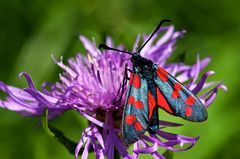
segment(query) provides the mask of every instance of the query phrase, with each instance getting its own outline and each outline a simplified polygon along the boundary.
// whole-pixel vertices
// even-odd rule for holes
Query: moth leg
[[[128,66],[126,64],[125,71],[126,75],[128,70],[129,72],[134,73],[134,71],[126,67]]]
[[[128,70],[133,71],[127,68],[127,64],[126,64],[124,73],[124,77],[120,88],[118,91],[117,95],[118,97],[120,90],[121,92],[119,99],[112,103],[115,104],[116,104],[120,102],[122,98],[124,91],[125,85],[127,84],[127,80],[129,80],[128,73],[127,75],[128,72],[126,71],[130,71]]]

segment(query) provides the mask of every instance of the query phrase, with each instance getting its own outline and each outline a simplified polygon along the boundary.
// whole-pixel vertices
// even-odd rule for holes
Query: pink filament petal
[[[139,148],[136,150],[133,151],[136,153],[140,153],[145,154],[152,153],[156,151],[157,151],[158,147],[158,145],[156,141],[153,145],[154,146],[149,147],[151,146],[144,148]]]
[[[78,156],[79,152],[83,145],[88,139],[88,137],[84,136],[83,135],[79,142],[75,150],[75,159],[78,159]]]
[[[203,74],[205,75],[203,75],[198,83],[192,90],[193,93],[196,94],[201,90],[204,85],[204,84],[206,80],[209,76],[214,74],[214,71],[209,71],[205,73]]]
[[[208,96],[206,100],[205,98],[205,101],[204,106],[207,107],[213,102],[217,94],[218,90],[218,89],[222,88],[225,92],[227,91],[227,87],[226,86],[222,84],[222,82],[220,83],[211,90],[200,96],[201,99],[204,99],[204,97]]]
[[[98,50],[95,45],[86,38],[83,36],[81,36],[79,37],[82,42],[83,43],[85,47],[88,52],[89,53],[93,56],[96,57],[94,56],[98,56],[99,53]]]
[[[53,108],[56,106],[52,103],[51,103],[45,98],[37,91],[27,88],[25,88],[24,91],[28,92],[31,96],[32,94],[33,99],[34,98],[40,103],[45,106],[50,107],[48,108]]]
[[[31,77],[28,73],[24,72],[20,73],[18,77],[20,79],[23,75],[25,77],[29,86],[29,88],[36,90],[36,89],[33,82]]]
[[[84,150],[82,154],[82,159],[87,159],[88,157],[88,153],[90,146],[90,139],[86,141]]]

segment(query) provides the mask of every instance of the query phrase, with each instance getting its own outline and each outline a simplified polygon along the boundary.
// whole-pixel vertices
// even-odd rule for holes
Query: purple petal
[[[79,37],[82,42],[84,45],[84,46],[88,52],[89,53],[93,56],[95,57],[98,56],[99,53],[98,50],[95,45],[86,38],[83,36],[81,36]]]
[[[192,87],[198,78],[200,72],[201,66],[200,65],[199,54],[197,57],[197,62],[196,63],[192,68],[191,73],[190,71],[190,76],[193,77],[191,83],[187,84],[190,85],[188,87],[191,91]]]
[[[24,72],[20,73],[18,77],[20,79],[23,75],[25,77],[29,86],[29,88],[36,90],[36,89],[33,82],[31,77],[28,73]]]
[[[52,58],[56,64],[60,67],[65,71],[67,72],[65,73],[68,73],[71,77],[75,78],[77,75],[71,68],[63,64],[62,60],[64,59],[61,57],[60,61],[57,61],[55,57],[53,55]],[[63,78],[60,74],[60,79],[62,77]]]
[[[114,138],[113,139],[115,146],[117,149],[119,153],[122,157],[124,157],[128,156],[128,153],[126,147],[124,146],[122,141],[117,137],[115,133],[113,134]]]
[[[78,156],[79,152],[83,145],[88,139],[87,137],[82,137],[79,142],[75,150],[75,159],[78,159]]]
[[[155,142],[152,147],[141,148],[134,150],[135,153],[139,153],[148,154],[155,152],[156,150],[157,152],[158,146],[157,142]]]
[[[203,74],[205,75],[203,75],[198,83],[192,90],[193,93],[196,94],[200,91],[205,83],[206,80],[209,76],[214,74],[214,71],[209,71],[205,73]]]
[[[190,72],[194,72],[197,68],[197,66],[200,66],[199,70],[200,68],[200,70],[204,69],[210,60],[210,58],[206,58],[204,59],[200,61],[199,60],[199,64],[196,64],[191,67],[182,65],[181,68],[180,67],[178,72],[180,72],[178,73],[183,72],[177,76],[176,77],[179,81],[183,83],[184,82],[188,81],[189,79],[194,78],[194,75],[196,75]]]
[[[114,159],[114,148],[113,144],[109,144],[107,154],[107,158],[110,159]]]
[[[37,101],[43,105],[48,107],[49,108],[54,108],[55,106],[54,104],[49,102],[49,100],[48,100],[41,95],[40,92],[27,88],[26,88],[23,90],[27,92],[31,95],[33,95],[31,96],[37,100]],[[57,99],[49,97],[52,101],[53,99],[53,102],[57,102]]]
[[[139,154],[137,152],[136,154],[134,150],[136,150],[140,148],[138,141],[134,143],[133,152],[132,158],[134,159],[138,159]]]
[[[82,154],[82,159],[87,159],[88,158],[88,154],[90,146],[90,140],[87,140],[85,144],[85,146],[84,150]]]
[[[75,159],[78,159],[78,155],[81,148],[82,148],[83,144],[85,144],[88,139],[89,141],[89,137],[87,137],[87,135],[88,131],[92,128],[90,127],[87,128],[83,131],[81,139],[80,139],[78,144],[76,148],[75,149]]]
[[[9,86],[1,82],[0,83],[0,89],[4,92],[8,94],[10,96],[6,99],[8,100],[2,101],[0,99],[0,106],[7,109],[15,111],[23,115],[29,116],[34,115],[39,115],[40,112],[39,111],[38,104],[34,98],[32,98],[28,95],[25,96],[20,94],[25,94],[23,91],[17,88]]]
[[[101,127],[104,127],[104,123],[89,115],[80,111],[79,111],[81,115],[87,119],[89,121]]]
[[[135,41],[132,51],[133,53],[139,51],[136,49],[138,49],[140,38],[142,36],[138,35]]]
[[[114,47],[114,45],[111,37],[107,36],[106,41],[106,45],[110,47]]]
[[[51,91],[47,90],[46,86],[47,87],[50,87],[53,91],[53,89],[55,86],[55,85],[49,82],[44,82],[42,85],[42,92],[47,95],[49,96],[53,96],[53,93]]]
[[[170,27],[167,27],[160,29],[158,33],[164,30],[168,31],[164,34],[164,36],[160,38],[158,46],[159,48],[159,45],[162,46],[162,44],[166,42],[166,41],[170,39],[173,32],[174,28],[173,26],[168,26]],[[141,53],[142,56],[146,56],[145,57],[150,55],[152,51],[158,47],[152,47],[151,45],[153,41],[154,41],[157,36],[155,35],[142,50]],[[147,37],[146,37],[144,41],[147,40],[147,39],[150,35]]]
[[[100,133],[99,133],[97,128],[94,128],[94,135],[96,138],[98,142],[104,150],[105,146],[104,148],[104,142],[102,137]]]
[[[169,26],[167,32],[159,39],[155,45],[155,46],[160,47],[164,45],[172,36],[174,32],[174,26]]]
[[[157,152],[155,152],[151,155],[156,159],[167,159],[165,157]]]
[[[98,144],[97,144],[95,139],[94,138],[92,139],[94,152],[96,154],[96,158],[99,159],[104,159],[104,157],[103,148],[100,148]]]
[[[207,100],[206,98],[205,101],[204,106],[207,107],[213,102],[217,94],[218,90],[218,89],[222,88],[225,92],[227,91],[227,87],[226,86],[222,84],[222,82],[220,83],[211,90],[204,94],[199,97],[202,99],[204,99],[204,97],[208,96]]]

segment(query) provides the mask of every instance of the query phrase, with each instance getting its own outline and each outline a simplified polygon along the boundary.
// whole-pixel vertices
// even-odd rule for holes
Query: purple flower
[[[164,128],[182,126],[180,124],[159,120],[160,128],[155,135],[149,135],[146,133],[141,139],[134,143],[132,152],[127,151],[128,146],[124,144],[121,135],[121,124],[122,112],[125,101],[126,87],[122,100],[117,104],[112,104],[118,99],[126,63],[131,69],[130,55],[109,50],[101,51],[97,48],[95,42],[90,41],[81,35],[80,39],[84,45],[87,51],[87,57],[79,54],[74,58],[68,59],[68,65],[63,64],[62,59],[58,61],[54,59],[58,66],[65,70],[60,76],[60,82],[54,84],[44,83],[41,91],[36,89],[30,76],[26,73],[21,73],[19,77],[25,76],[29,87],[22,89],[7,85],[0,81],[0,89],[8,95],[5,100],[0,100],[0,106],[26,116],[41,116],[46,107],[49,111],[49,118],[53,119],[68,110],[73,109],[77,111],[90,122],[89,126],[83,131],[80,139],[75,151],[75,158],[77,158],[80,150],[83,149],[82,158],[87,158],[91,146],[97,158],[104,158],[105,155],[110,159],[114,158],[114,153],[118,152],[123,158],[137,158],[141,154],[148,154],[156,158],[164,159],[165,157],[157,151],[160,147],[173,151],[183,151],[192,147],[197,141],[199,137],[193,138],[184,136],[164,131]],[[183,63],[167,63],[168,58],[173,54],[175,41],[184,35],[185,31],[175,31],[173,26],[162,27],[158,33],[164,33],[164,35],[157,39],[157,35],[154,36],[141,52],[141,55],[152,60],[157,64],[165,69],[183,83],[195,94],[199,97],[206,108],[214,101],[219,88],[228,89],[220,82],[206,82],[207,78],[215,73],[212,70],[204,73],[197,82],[201,70],[205,68],[209,62],[211,58],[205,58],[201,60],[198,55],[195,64],[191,66]],[[132,50],[134,53],[139,46],[140,36],[138,36]],[[110,37],[106,38],[106,44],[111,47],[115,47]],[[208,88],[206,92],[200,95],[197,93],[206,88]],[[123,46],[117,46],[118,49],[124,50]],[[148,36],[144,36],[142,40],[146,40]],[[176,145],[180,145],[180,148],[175,148]]]

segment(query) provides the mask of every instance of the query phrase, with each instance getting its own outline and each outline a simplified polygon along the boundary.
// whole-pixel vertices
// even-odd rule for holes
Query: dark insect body
[[[122,124],[122,130],[124,141],[128,144],[134,143],[136,141],[147,131],[152,134],[156,133],[159,127],[158,108],[161,108],[172,115],[179,116],[187,120],[196,122],[200,122],[206,120],[208,115],[206,109],[199,99],[187,88],[175,78],[162,68],[153,63],[152,61],[141,56],[140,53],[141,50],[158,30],[163,23],[170,20],[162,20],[155,30],[148,39],[142,46],[137,53],[133,53],[112,48],[100,43],[99,48],[101,48],[123,52],[132,55],[131,60],[133,64],[133,69],[130,76],[129,83],[127,91],[126,101],[123,113]],[[125,76],[124,79],[128,79]]]

